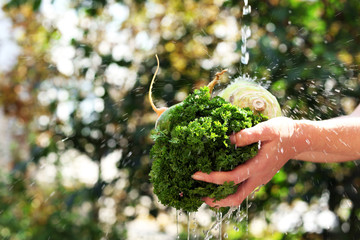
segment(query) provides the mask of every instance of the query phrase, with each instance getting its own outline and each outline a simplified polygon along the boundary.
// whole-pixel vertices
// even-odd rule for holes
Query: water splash
[[[204,240],[208,240],[212,238],[213,236],[211,233],[212,229],[213,230],[219,229],[219,239],[221,240],[222,236],[222,223],[225,219],[229,219],[234,212],[239,208],[237,207],[230,207],[230,208],[226,214],[224,215],[219,211],[216,216],[216,222],[211,226],[209,230],[205,232],[205,236]]]

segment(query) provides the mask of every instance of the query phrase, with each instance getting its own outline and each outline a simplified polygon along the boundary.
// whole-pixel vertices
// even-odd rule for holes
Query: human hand
[[[255,157],[240,165],[231,171],[213,172],[209,174],[200,172],[196,172],[193,176],[193,179],[217,184],[221,184],[232,181],[236,184],[240,184],[236,193],[233,194],[224,199],[217,201],[208,197],[204,198],[205,203],[213,207],[238,206],[252,192],[258,187],[269,182],[272,178],[287,161],[292,158],[300,152],[304,150],[304,143],[298,139],[301,134],[297,132],[296,121],[285,117],[278,117],[259,124],[251,128],[244,129],[237,133],[230,136],[231,142],[239,147],[244,146],[261,141],[261,147],[258,153]]]

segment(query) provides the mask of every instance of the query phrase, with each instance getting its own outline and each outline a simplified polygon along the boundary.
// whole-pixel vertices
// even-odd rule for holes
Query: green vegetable
[[[256,155],[258,151],[258,143],[236,149],[230,142],[229,134],[251,127],[262,121],[268,119],[261,114],[256,114],[248,108],[239,108],[219,97],[211,98],[209,87],[203,87],[187,97],[182,103],[173,106],[164,111],[159,118],[152,136],[155,143],[150,152],[153,162],[150,174],[155,193],[162,204],[189,212],[196,211],[203,203],[201,198],[207,196],[219,200],[236,192],[237,186],[232,182],[219,185],[192,180],[191,176],[198,171],[210,173],[212,171],[228,171]]]

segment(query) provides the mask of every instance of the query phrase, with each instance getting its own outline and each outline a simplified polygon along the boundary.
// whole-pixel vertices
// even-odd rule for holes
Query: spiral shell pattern
[[[253,82],[246,80],[242,78],[238,78],[232,83],[218,94],[219,96],[223,98],[227,101],[241,108],[248,107],[255,112],[258,112],[270,118],[278,117],[281,116],[281,109],[279,104],[276,98],[267,90],[263,87]]]

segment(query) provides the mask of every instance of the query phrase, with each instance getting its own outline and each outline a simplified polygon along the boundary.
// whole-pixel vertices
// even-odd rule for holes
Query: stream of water
[[[229,235],[227,231],[230,227],[230,224],[234,224],[233,229],[236,233],[240,231],[239,225],[243,223],[245,224],[245,239],[247,238],[248,232],[248,210],[251,206],[247,198],[245,202],[245,205],[242,210],[241,206],[230,207],[229,210],[225,213],[218,211],[215,214],[215,221],[208,229],[203,231],[204,239],[205,240],[217,239],[222,240],[228,239]],[[186,219],[187,223],[187,240],[197,240],[201,237],[199,226],[196,219],[196,213],[195,212],[191,213],[187,213]],[[180,218],[184,216],[182,211],[176,211],[177,235],[176,239],[180,239],[180,235],[179,226],[181,222]]]
[[[241,50],[241,63],[246,65],[249,61],[249,53],[247,49],[247,41],[251,36],[251,30],[249,26],[245,24],[242,26],[241,27],[241,37],[242,41]],[[244,0],[243,12],[243,16],[251,13],[251,7],[248,3],[248,0]]]
[[[224,214],[220,211],[216,211],[215,221],[208,230],[204,231],[205,236],[204,240],[209,240],[215,237],[220,240],[227,239],[229,234],[226,232],[223,233],[223,223],[229,225],[232,217],[234,218],[235,224],[233,228],[237,233],[240,230],[238,225],[245,220],[245,237],[247,240],[248,232],[248,210],[251,206],[249,203],[249,198],[247,197],[245,201],[245,208],[243,211],[240,206],[232,207]],[[249,53],[247,47],[247,42],[251,35],[251,30],[249,25],[243,24],[241,27],[241,64],[247,65],[249,61]],[[187,240],[194,240],[198,239],[197,228],[198,225],[196,221],[195,214],[197,213],[187,213]],[[244,0],[243,11],[243,16],[247,15],[251,13],[251,5],[249,5],[248,0]],[[177,235],[177,239],[180,239],[179,230],[179,217],[183,213],[180,211],[176,211]]]

